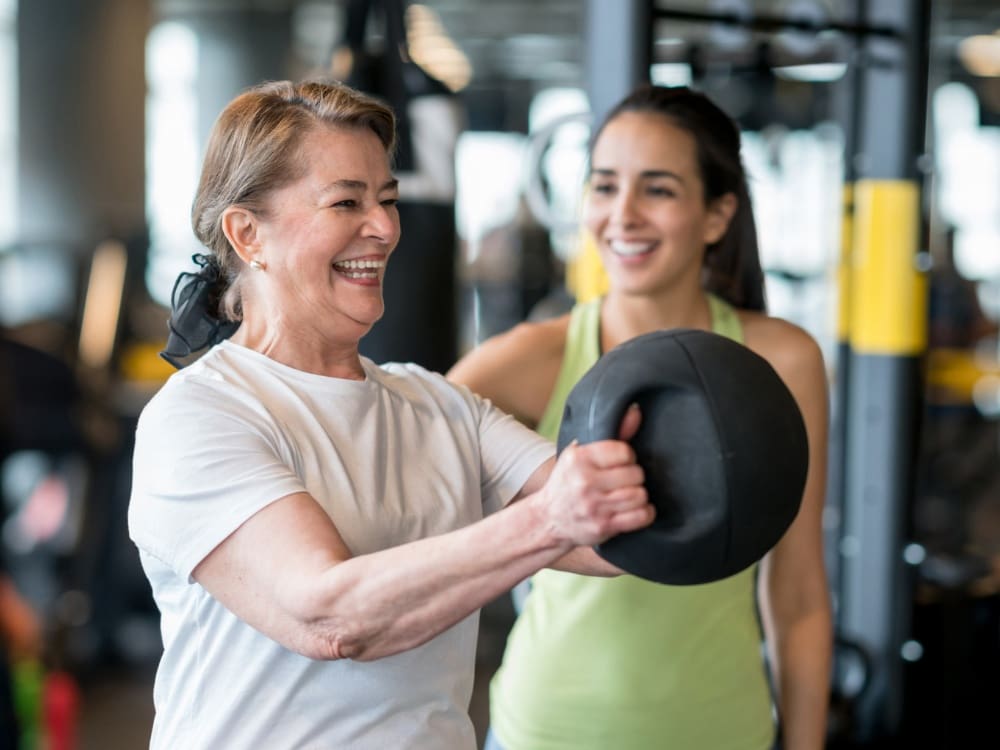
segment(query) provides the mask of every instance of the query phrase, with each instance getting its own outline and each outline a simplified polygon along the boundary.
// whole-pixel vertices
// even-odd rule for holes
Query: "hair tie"
[[[193,261],[201,268],[196,272],[183,272],[178,275],[171,296],[171,311],[168,321],[168,337],[166,346],[159,356],[179,370],[191,362],[183,360],[200,351],[208,348],[231,336],[241,323],[221,318],[218,313],[218,300],[225,287],[224,275],[216,257],[199,253],[192,256]]]

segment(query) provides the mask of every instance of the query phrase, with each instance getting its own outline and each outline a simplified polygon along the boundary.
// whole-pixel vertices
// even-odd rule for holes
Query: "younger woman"
[[[630,576],[597,579],[547,569],[533,576],[531,592],[509,638],[503,662],[491,685],[492,742],[505,750],[767,749],[773,746],[780,731],[785,749],[818,750],[824,744],[831,652],[831,613],[823,560],[821,523],[827,447],[827,388],[820,348],[803,329],[766,314],[755,227],[740,155],[740,133],[734,122],[706,97],[689,89],[643,86],[614,107],[593,140],[584,222],[597,244],[610,283],[607,295],[554,320],[523,324],[484,343],[455,366],[449,375],[554,440],[568,392],[602,353],[631,338],[658,329],[681,327],[711,330],[742,342],[770,362],[796,397],[806,423],[810,447],[810,468],[801,510],[789,531],[760,564],[720,582],[697,586],[667,587]],[[761,650],[761,622],[766,639],[767,659]]]

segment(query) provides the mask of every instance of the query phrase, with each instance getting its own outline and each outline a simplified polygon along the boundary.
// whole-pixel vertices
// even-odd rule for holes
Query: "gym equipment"
[[[414,63],[408,54],[405,6],[403,0],[347,0],[343,47],[349,50],[352,63],[344,82],[383,100],[394,110],[397,120],[397,145],[393,168],[400,181],[399,217],[403,232],[383,280],[383,295],[387,304],[381,321],[360,341],[359,352],[378,363],[393,361],[412,362],[444,374],[458,358],[458,297],[456,271],[457,246],[454,183],[432,189],[433,179],[415,180],[415,176],[454,173],[454,149],[465,116],[458,98],[441,82]],[[382,47],[370,50],[366,27],[380,16],[384,30]],[[416,107],[432,112],[434,123],[420,125]]]
[[[601,557],[630,573],[652,581],[675,585],[702,584],[737,574],[764,556],[779,540],[794,519],[800,506],[808,467],[808,440],[802,417],[793,396],[769,363],[750,349],[723,336],[695,329],[671,329],[638,336],[605,353],[574,387],[566,401],[557,447],[560,452],[575,439],[582,443],[615,438],[627,407],[637,402],[643,415],[640,429],[630,442],[645,473],[645,485],[658,514],[650,526],[614,537],[594,547]]]

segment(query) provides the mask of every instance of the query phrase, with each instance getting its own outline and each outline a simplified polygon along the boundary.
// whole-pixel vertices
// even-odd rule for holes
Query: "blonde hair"
[[[192,227],[197,238],[211,251],[220,270],[220,288],[215,296],[219,301],[219,315],[230,320],[242,320],[240,277],[245,267],[229,243],[222,229],[222,215],[228,207],[236,205],[266,216],[266,198],[273,191],[295,180],[304,173],[305,165],[296,157],[305,135],[321,125],[338,128],[368,129],[376,134],[391,157],[395,146],[395,117],[388,107],[376,100],[341,83],[314,80],[297,83],[282,81],[264,83],[247,90],[230,102],[217,119],[209,139],[199,184],[192,208]]]

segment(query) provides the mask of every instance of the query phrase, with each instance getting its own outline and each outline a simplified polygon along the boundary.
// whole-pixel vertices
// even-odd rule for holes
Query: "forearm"
[[[600,557],[592,547],[577,547],[552,563],[547,567],[557,570],[591,576],[604,577],[615,577],[626,573]]]
[[[421,645],[468,616],[533,573],[564,555],[572,546],[560,540],[545,527],[535,500],[528,498],[474,525],[446,534],[333,564],[317,580],[308,626],[328,649],[324,657],[370,660],[398,653]]]
[[[191,576],[239,618],[291,650],[315,659],[375,659],[419,646],[471,614],[524,579],[578,547],[593,545],[614,535],[647,525],[654,517],[631,449],[622,442],[600,441],[587,446],[566,448],[545,487],[498,513],[456,531],[367,554],[354,556],[329,516],[308,493],[296,493],[276,501],[256,513],[198,564]]]
[[[829,688],[832,657],[832,632],[829,608],[820,608],[800,618],[783,632],[776,634],[770,649],[776,682],[783,737],[783,747],[787,750],[821,750],[825,744],[829,698]]]

